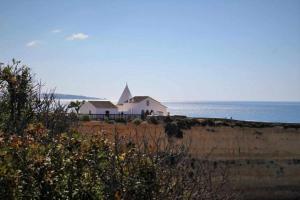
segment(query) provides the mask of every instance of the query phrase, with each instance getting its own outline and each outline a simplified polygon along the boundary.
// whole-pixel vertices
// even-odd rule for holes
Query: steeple
[[[120,98],[119,99],[118,104],[123,104],[123,103],[131,98],[132,98],[132,96],[127,84],[127,82],[124,90]]]

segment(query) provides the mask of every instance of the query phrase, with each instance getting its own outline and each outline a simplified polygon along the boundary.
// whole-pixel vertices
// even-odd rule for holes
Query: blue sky
[[[69,1],[55,0],[49,1],[17,0],[0,0],[0,61],[6,63],[15,58],[30,66],[39,78],[50,88],[56,88],[56,92],[102,97],[114,100],[118,98],[127,81],[133,95],[148,95],[163,101],[231,100],[300,101],[300,0],[280,0],[222,1],[218,0],[206,1],[197,0],[181,1],[174,0],[130,1],[119,0],[103,1]]]

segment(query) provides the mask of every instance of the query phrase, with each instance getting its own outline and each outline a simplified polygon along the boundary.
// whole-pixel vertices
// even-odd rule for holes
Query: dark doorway
[[[145,118],[145,111],[143,109],[141,112],[141,119],[144,120]]]
[[[105,116],[108,117],[109,117],[110,112],[108,111],[109,110],[105,111]]]

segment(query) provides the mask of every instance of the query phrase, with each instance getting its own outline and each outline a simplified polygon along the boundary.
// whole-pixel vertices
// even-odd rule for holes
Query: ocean
[[[165,102],[164,104],[168,107],[168,111],[172,115],[185,115],[191,117],[197,117],[220,118],[230,118],[240,120],[254,121],[271,122],[281,122],[296,123],[300,123],[300,102],[218,102],[208,101],[206,102]]]
[[[227,101],[226,102],[216,101],[202,101],[200,102],[164,102],[162,103],[168,107],[168,112],[172,115],[184,115],[190,117],[197,117],[220,118],[230,118],[238,120],[270,122],[300,123],[300,102],[241,102],[235,101],[231,102]],[[68,104],[72,99],[61,99],[60,101],[64,104]]]

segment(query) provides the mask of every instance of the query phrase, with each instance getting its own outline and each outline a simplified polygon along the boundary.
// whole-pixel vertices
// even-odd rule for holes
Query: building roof
[[[97,108],[117,108],[117,106],[115,106],[112,102],[108,101],[87,101]]]
[[[148,98],[149,98],[157,102],[163,106],[166,107],[165,105],[164,105],[160,102],[156,100],[149,96],[135,96],[125,102],[126,103],[139,103]]]
[[[122,104],[127,101],[131,98],[132,98],[132,96],[127,84],[126,85],[123,92],[120,97],[118,103],[118,104]]]
[[[131,103],[138,103],[150,97],[148,96],[135,96],[131,98],[126,101],[127,104],[128,102]]]

